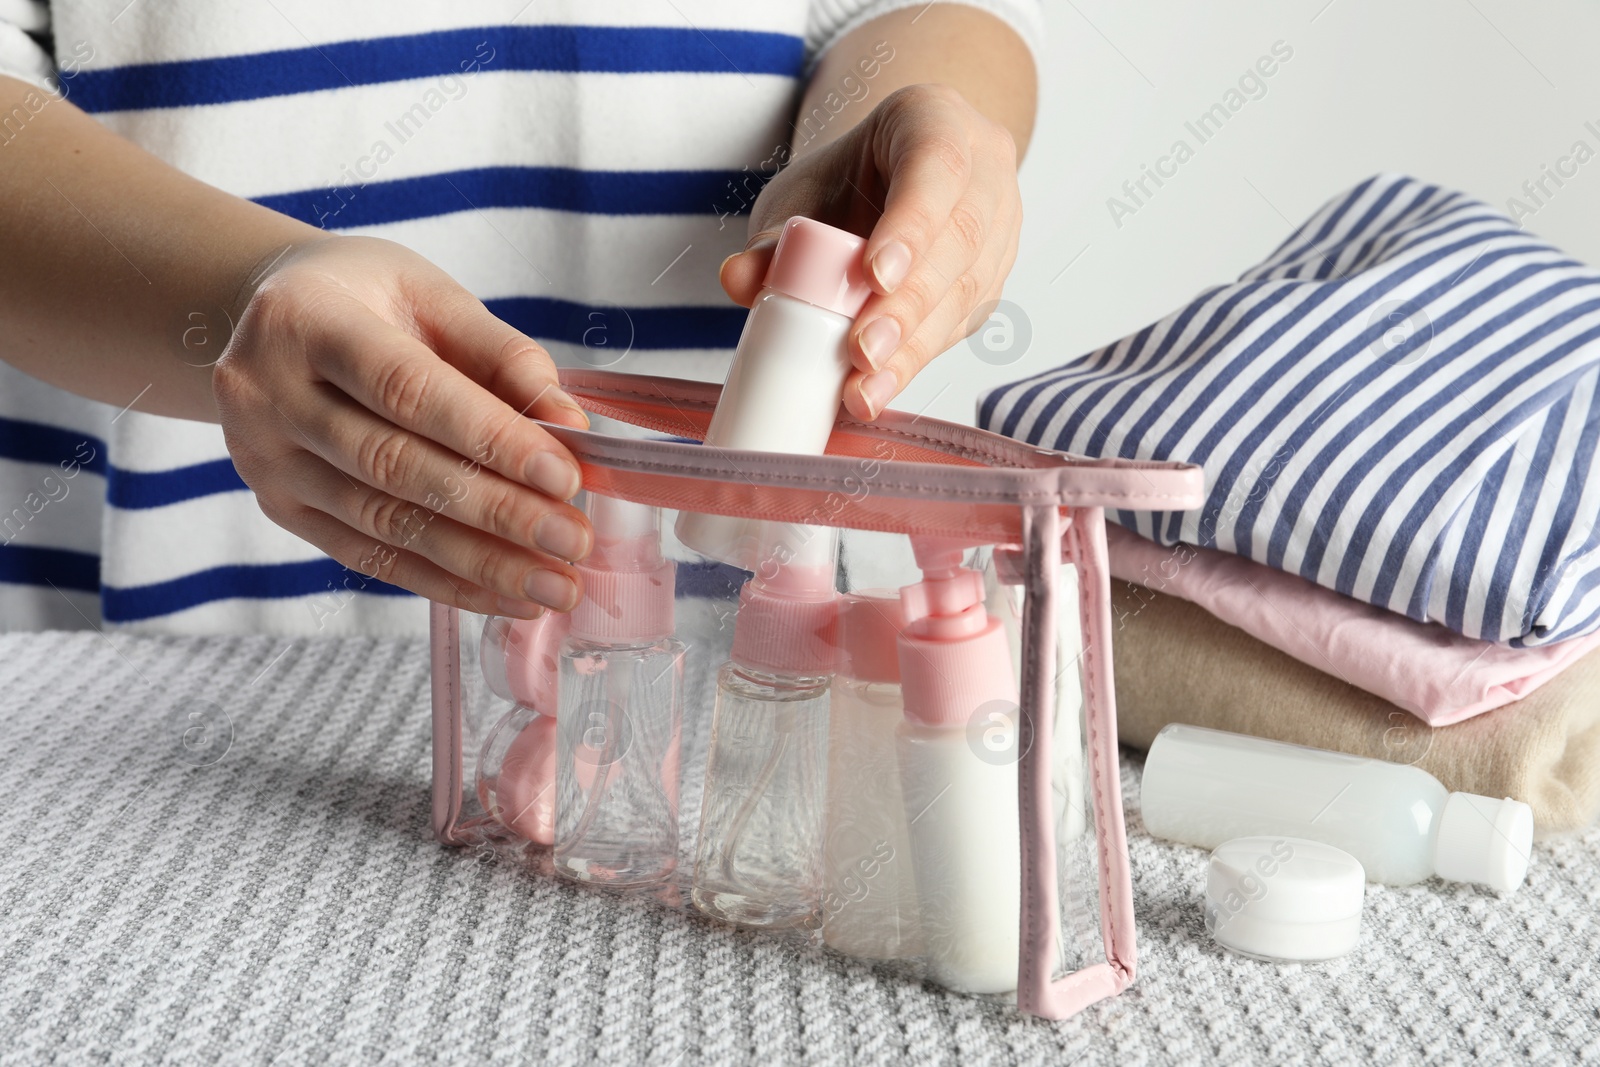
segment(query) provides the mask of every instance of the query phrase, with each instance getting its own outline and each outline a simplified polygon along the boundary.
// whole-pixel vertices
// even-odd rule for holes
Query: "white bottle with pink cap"
[[[571,614],[570,630],[559,656],[556,795],[554,856],[556,873],[581,880],[617,886],[658,882],[677,868],[679,767],[684,646],[674,638],[675,565],[660,556],[660,510],[590,492],[588,512],[595,531],[595,549],[578,567],[586,594]]]
[[[930,977],[953,989],[973,993],[1003,993],[1017,988],[1021,892],[1017,765],[1018,692],[1003,624],[986,610],[982,575],[962,565],[961,547],[933,538],[912,538],[924,580],[900,590],[906,625],[898,644],[906,716],[898,729],[899,765],[914,865],[924,951]]]
[[[741,593],[730,659],[720,670],[707,759],[692,895],[694,905],[709,916],[741,925],[814,929],[821,918],[823,817],[825,788],[829,691],[835,656],[833,628],[837,611],[835,568],[837,532],[828,528],[758,522],[759,558]]]
[[[704,441],[709,445],[730,449],[822,455],[837,417],[851,365],[846,342],[851,324],[872,292],[861,260],[866,240],[854,234],[798,215],[785,222],[760,292],[753,303]],[[757,548],[750,523],[731,517],[682,512],[677,520],[676,532],[682,543],[710,557],[750,570]]]
[[[823,934],[826,945],[845,954],[874,959],[906,959],[921,954],[914,874],[897,754],[897,730],[904,716],[898,644],[904,621],[899,598],[895,592],[859,591],[841,597],[838,627],[838,668],[831,695],[824,856]]]

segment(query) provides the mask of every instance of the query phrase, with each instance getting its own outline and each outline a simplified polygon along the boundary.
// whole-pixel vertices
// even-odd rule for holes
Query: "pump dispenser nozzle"
[[[982,573],[964,566],[961,545],[941,538],[912,538],[913,546],[924,580],[901,589],[901,600],[907,626],[901,639],[901,669],[907,715],[927,725],[960,725],[970,720],[983,705],[999,700],[1017,702],[1016,682],[1011,670],[1009,646],[1001,622],[986,610]]]

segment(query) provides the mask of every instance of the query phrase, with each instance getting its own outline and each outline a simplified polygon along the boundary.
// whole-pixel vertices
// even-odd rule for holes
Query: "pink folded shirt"
[[[1185,545],[1163,546],[1109,524],[1110,571],[1115,577],[1196,603],[1223,621],[1301,661],[1393,703],[1435,726],[1452,724],[1523,698],[1600,644],[1600,634],[1522,650],[1466,637],[1437,624],[1421,622],[1354,600],[1294,575],[1227,553]],[[1123,611],[1117,627],[1130,624],[1137,615],[1137,609]]]

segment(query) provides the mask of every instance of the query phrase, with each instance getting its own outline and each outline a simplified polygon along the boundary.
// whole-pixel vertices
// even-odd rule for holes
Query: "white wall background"
[[[988,357],[1015,361],[994,367],[960,344],[925,371],[894,404],[898,408],[968,422],[979,390],[1066,362],[1158,319],[1210,284],[1229,280],[1268,252],[1330,196],[1379,171],[1399,171],[1469,193],[1503,209],[1513,195],[1534,206],[1520,189],[1583,140],[1596,155],[1523,224],[1580,259],[1600,265],[1600,5],[1589,0],[1074,0],[1044,0],[1051,38],[1041,78],[1040,120],[1021,177],[1026,219],[1021,248],[1004,296],[1026,315],[1033,336],[1025,351]],[[1204,145],[1185,129],[1280,39],[1293,49],[1258,99],[1250,100]],[[1196,152],[1118,228],[1105,202],[1182,137]]]

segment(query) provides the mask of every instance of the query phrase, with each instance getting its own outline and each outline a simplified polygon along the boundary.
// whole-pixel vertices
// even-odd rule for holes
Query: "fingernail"
[[[860,386],[860,392],[873,418],[877,417],[897,393],[898,385],[894,372],[885,370],[877,372],[864,378]]]
[[[905,278],[909,272],[912,260],[912,253],[906,245],[897,240],[884,246],[872,259],[871,270],[881,289],[886,293],[894,291]]]
[[[538,548],[568,562],[579,560],[589,553],[589,536],[584,526],[567,515],[551,514],[542,518],[535,527],[534,540]]]
[[[557,572],[546,570],[534,571],[527,579],[524,587],[529,599],[559,611],[567,611],[576,605],[578,597],[576,585],[564,575]]]
[[[875,370],[880,369],[898,347],[901,336],[901,327],[895,319],[886,316],[871,321],[862,331],[860,337],[861,348],[870,366]]]
[[[570,462],[551,452],[540,452],[529,461],[526,470],[526,481],[532,487],[558,500],[566,501],[575,496],[581,487],[581,477],[576,467]]]
[[[540,617],[546,609],[540,605],[504,596],[498,596],[495,602],[495,614],[505,616],[522,619],[534,619]]]
[[[581,424],[576,428],[588,429],[591,424],[587,413],[577,401],[564,391],[558,391],[556,399],[563,411],[571,414]]]

